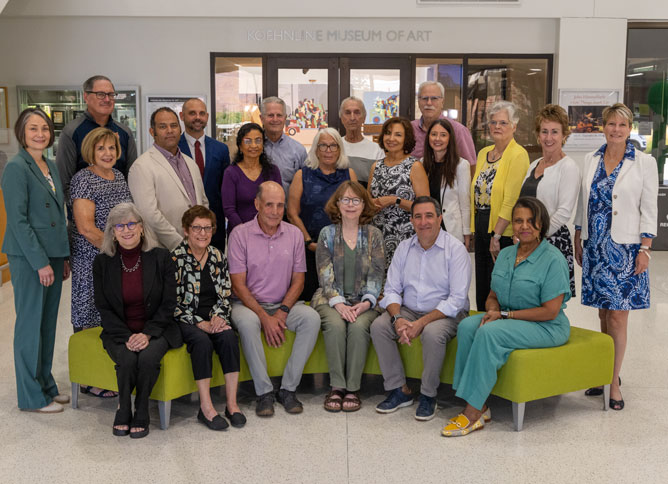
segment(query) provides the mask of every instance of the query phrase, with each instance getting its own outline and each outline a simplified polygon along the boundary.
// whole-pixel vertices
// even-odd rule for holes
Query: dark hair
[[[535,197],[525,196],[519,198],[513,208],[512,212],[513,216],[516,209],[519,208],[528,208],[532,213],[533,220],[532,227],[539,231],[539,239],[542,241],[545,237],[549,228],[550,222],[550,217],[547,209],[543,203]]]
[[[108,81],[112,86],[113,88],[113,82],[107,77],[103,75],[94,75],[86,80],[83,84],[83,91],[86,92],[92,91],[92,90],[94,86],[95,82],[102,80],[104,81]]]
[[[554,104],[547,104],[540,110],[535,119],[535,133],[537,138],[539,137],[542,123],[545,122],[555,122],[560,124],[562,129],[562,133],[564,137],[563,144],[570,135],[570,130],[568,116],[565,110],[561,106]]]
[[[259,131],[261,133],[263,140],[266,139],[264,130],[258,123],[247,123],[242,125],[237,134],[236,140],[237,152],[232,162],[233,166],[243,161],[243,154],[241,150],[241,146],[243,139],[250,131],[255,130]],[[259,159],[261,168],[262,170],[261,175],[264,181],[270,180],[270,176],[273,165],[264,148],[264,140],[263,142],[263,148]]]
[[[20,145],[24,148],[26,148],[26,143],[25,128],[29,118],[33,115],[36,115],[45,120],[49,129],[50,139],[47,148],[52,146],[54,144],[55,138],[54,126],[52,121],[48,115],[41,108],[28,108],[21,112],[14,126],[15,135]]]
[[[415,138],[412,126],[408,119],[401,117],[392,117],[384,122],[383,126],[382,126],[378,141],[379,146],[385,151],[387,151],[384,146],[383,142],[384,136],[390,133],[391,126],[395,124],[399,124],[403,126],[405,132],[405,136],[403,150],[406,154],[412,152],[415,146]]]
[[[157,115],[161,112],[168,112],[172,114],[176,117],[177,121],[179,121],[179,117],[174,110],[169,107],[165,106],[159,108],[153,112],[150,118],[150,127],[155,130],[155,119]]]
[[[433,204],[435,209],[437,217],[442,214],[442,209],[439,201],[430,196],[420,196],[416,197],[411,206],[411,218],[414,213],[414,209],[417,205],[429,203]]]
[[[450,122],[445,119],[438,119],[432,123],[425,136],[424,149],[423,164],[429,180],[435,179],[439,181],[438,186],[442,186],[444,180],[449,188],[453,188],[458,164],[460,160],[456,144],[454,131]],[[436,125],[443,127],[449,134],[449,140],[445,157],[442,163],[437,162],[435,158],[434,152],[429,142],[431,132]]]
[[[341,222],[341,213],[337,203],[343,196],[345,192],[349,189],[355,193],[358,197],[362,199],[364,206],[359,218],[359,224],[364,225],[370,223],[373,217],[376,213],[376,209],[366,189],[360,183],[350,180],[346,180],[340,184],[336,191],[332,195],[325,205],[324,210],[334,224]]]
[[[216,217],[215,213],[206,207],[202,205],[195,205],[184,212],[182,216],[182,226],[185,230],[190,227],[196,218],[206,218],[211,220],[213,228],[212,233],[215,233],[217,228]]]

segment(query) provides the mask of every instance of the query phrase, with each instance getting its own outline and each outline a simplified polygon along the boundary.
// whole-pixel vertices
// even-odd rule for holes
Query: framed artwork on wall
[[[0,87],[0,144],[5,144],[9,143],[9,126],[8,103],[8,91],[7,87]]]

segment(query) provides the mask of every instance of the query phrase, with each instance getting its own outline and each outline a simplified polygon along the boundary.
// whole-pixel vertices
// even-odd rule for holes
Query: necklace
[[[202,262],[202,260],[205,256],[207,252],[206,248],[202,253],[201,257],[198,258],[195,254],[196,253],[192,252],[195,257],[197,261],[200,268],[201,270],[202,268],[201,260]],[[192,249],[190,250],[192,251]]]
[[[129,273],[133,272],[137,270],[141,261],[141,254],[140,254],[135,264],[132,268],[127,268],[123,260],[123,256],[120,257],[122,267],[123,271]]]

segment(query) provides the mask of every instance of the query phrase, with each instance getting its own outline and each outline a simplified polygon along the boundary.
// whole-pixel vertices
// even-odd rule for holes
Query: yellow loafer
[[[483,412],[482,416],[484,419],[484,423],[488,422],[492,420],[491,411],[489,407]],[[457,420],[458,416],[456,416],[449,419],[450,422],[454,422]]]
[[[467,417],[460,413],[458,416],[450,420],[448,424],[443,428],[441,432],[443,436],[448,437],[464,436],[472,432],[484,428],[484,416],[481,416],[480,419],[473,423],[471,423]]]

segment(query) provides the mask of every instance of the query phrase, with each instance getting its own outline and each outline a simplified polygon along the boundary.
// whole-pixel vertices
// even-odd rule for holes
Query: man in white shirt
[[[350,166],[355,172],[360,183],[366,187],[370,173],[371,166],[374,162],[384,158],[385,154],[378,144],[367,138],[362,134],[362,129],[365,122],[367,113],[363,101],[360,99],[352,96],[343,100],[340,106],[339,112],[339,116],[346,131],[345,137],[343,139],[344,151],[350,162]]]
[[[459,321],[468,315],[469,306],[468,293],[471,280],[471,265],[469,255],[461,242],[441,229],[441,210],[438,201],[430,197],[422,196],[415,199],[411,209],[411,218],[416,234],[399,244],[390,265],[384,290],[384,297],[378,305],[387,310],[372,323],[371,334],[383,376],[385,390],[390,392],[387,398],[376,407],[378,413],[389,413],[413,404],[413,396],[406,383],[406,377],[396,342],[410,345],[412,340],[421,335],[423,362],[423,372],[418,406],[415,416],[416,420],[429,420],[434,417],[436,409],[436,398],[447,342],[455,336]]]

